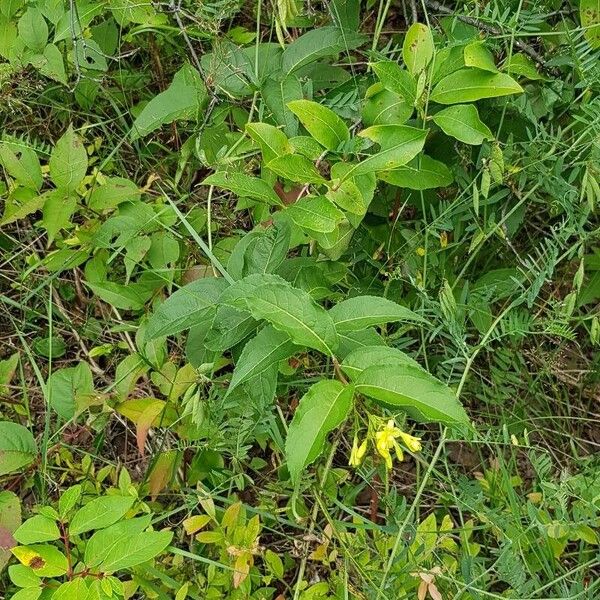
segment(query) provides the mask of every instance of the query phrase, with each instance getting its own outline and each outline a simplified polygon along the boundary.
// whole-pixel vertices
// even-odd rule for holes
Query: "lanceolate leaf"
[[[382,297],[363,295],[345,300],[337,304],[329,310],[329,314],[333,320],[336,329],[339,333],[344,332],[355,331],[377,325],[381,325],[390,322],[404,321],[425,322],[423,318],[412,311],[394,302]]]
[[[407,164],[390,171],[386,171],[378,173],[378,178],[392,185],[404,188],[419,190],[431,189],[450,185],[454,180],[453,174],[445,164],[426,155],[422,154]]]
[[[279,206],[283,205],[282,201],[269,184],[262,179],[241,173],[230,172],[230,173],[224,172],[217,172],[204,179],[203,185],[213,185],[231,191],[239,197],[245,197],[275,206]]]
[[[513,78],[503,73],[494,73],[474,68],[463,68],[443,78],[433,90],[430,99],[434,102],[442,104],[455,104],[508,95],[522,93],[523,89]]]
[[[316,349],[332,356],[338,343],[337,334],[332,319],[322,307],[316,304],[307,292],[293,287],[287,281],[272,275],[262,283],[264,275],[254,275],[234,284],[222,294],[219,302],[251,313],[254,318],[267,320],[278,330],[287,333],[294,343]]]
[[[309,31],[287,46],[283,53],[282,69],[286,74],[297,70],[301,67],[316,61],[323,57],[336,55],[342,52],[347,52],[361,45],[367,39],[359,33],[340,29],[336,27],[324,27]]]
[[[397,365],[381,365],[368,367],[356,378],[355,387],[357,392],[372,398],[385,405],[404,410],[416,420],[428,422],[436,421],[451,425],[456,424],[468,424],[469,420],[464,409],[451,389],[423,369],[408,364],[401,367]]]
[[[493,135],[489,128],[480,120],[476,106],[471,104],[465,105],[462,104],[448,107],[437,113],[432,117],[433,121],[448,135],[468,144],[479,145],[485,140],[489,140],[493,139]]]
[[[262,329],[254,338],[247,342],[238,360],[228,390],[228,394],[239,385],[266,371],[273,365],[292,356],[299,351],[299,347],[294,344],[289,335],[276,329],[269,325]]]
[[[402,125],[376,125],[364,130],[359,133],[360,136],[368,138],[380,145],[381,149],[350,169],[343,178],[356,177],[363,174],[394,169],[407,163],[416,156],[423,148],[428,131]]]
[[[303,125],[314,138],[327,149],[333,151],[350,138],[350,133],[346,124],[330,109],[313,101],[303,100],[297,100],[288,103],[287,106],[300,120]]]
[[[228,283],[222,278],[207,277],[195,281],[179,289],[166,300],[151,316],[147,324],[146,335],[148,340],[167,335],[172,335],[190,328],[207,316],[222,292],[228,287]]]
[[[345,386],[337,381],[327,381],[323,380],[313,385],[300,401],[288,430],[285,449],[288,467],[292,479],[295,483],[304,468],[316,460],[321,453],[328,433],[339,426],[347,417],[351,407],[354,389],[350,386]]]

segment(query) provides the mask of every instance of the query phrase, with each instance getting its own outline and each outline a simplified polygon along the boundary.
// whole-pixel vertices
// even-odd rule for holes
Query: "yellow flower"
[[[403,461],[403,453],[395,438],[400,437],[402,433],[400,429],[396,427],[393,420],[389,420],[383,428],[375,434],[376,445],[376,449],[379,454],[384,460],[387,468],[392,469],[392,460],[390,452],[392,448],[395,450],[398,460]]]
[[[419,452],[422,448],[420,440],[422,439],[411,435],[404,432],[400,432],[400,436],[403,443],[409,451],[414,452]]]
[[[353,444],[349,461],[349,465],[353,467],[358,467],[361,463],[367,449],[367,442],[366,438],[359,446],[355,435],[353,442]]]

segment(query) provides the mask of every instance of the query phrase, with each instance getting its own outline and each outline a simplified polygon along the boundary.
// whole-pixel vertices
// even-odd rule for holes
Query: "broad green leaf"
[[[394,365],[371,366],[364,370],[356,379],[355,388],[357,392],[372,398],[385,405],[404,410],[412,417],[417,420],[426,422],[433,421],[441,422],[449,425],[456,424],[468,424],[469,420],[462,406],[453,391],[440,381],[419,367],[412,366],[407,364],[401,367]]]
[[[422,190],[448,186],[453,182],[454,178],[452,173],[448,167],[443,163],[423,154],[417,157],[405,165],[393,170],[381,172],[377,174],[378,178],[394,186],[411,189]]]
[[[302,99],[303,95],[302,86],[298,78],[294,73],[279,77],[271,77],[266,80],[262,87],[261,95],[265,103],[273,115],[276,122],[283,127],[285,134],[290,137],[298,135],[298,121],[287,105],[290,101]]]
[[[189,64],[185,64],[175,75],[172,82],[166,90],[150,100],[135,120],[132,127],[131,138],[134,140],[147,135],[161,126],[181,119],[190,120],[195,119],[208,100],[206,89],[201,77],[197,70]]]
[[[382,336],[377,332],[375,328],[367,328],[367,329],[351,332],[339,334],[340,342],[339,347],[336,353],[339,360],[344,360],[352,352],[357,349],[372,346],[385,346],[386,344]]]
[[[29,567],[22,564],[14,564],[9,567],[8,572],[11,581],[17,586],[21,588],[37,587],[41,587],[41,578],[35,574],[35,572]]]
[[[470,67],[475,67],[486,71],[497,72],[498,70],[495,64],[494,58],[492,53],[485,45],[484,41],[476,41],[467,45],[464,50],[464,58],[465,66]]]
[[[63,60],[63,55],[56,45],[52,44],[48,44],[44,49],[42,54],[36,55],[31,60],[32,64],[42,75],[66,85],[67,83],[67,77]]]
[[[287,46],[283,53],[282,60],[282,68],[285,73],[290,73],[297,70],[303,66],[309,64],[327,56],[333,56],[343,52],[347,52],[356,48],[363,44],[366,38],[357,32],[343,30],[336,27],[323,27],[316,29],[312,29]]]
[[[362,121],[366,126],[392,124],[403,124],[410,118],[414,110],[413,105],[408,103],[403,96],[384,88],[382,83],[376,83],[368,89],[362,112]]]
[[[15,531],[13,535],[16,541],[23,545],[56,540],[60,538],[60,532],[55,521],[41,514],[32,517],[27,520]]]
[[[288,334],[277,330],[273,326],[269,325],[259,331],[256,336],[246,343],[242,352],[236,363],[232,378],[227,393],[231,393],[239,385],[263,373],[282,360],[288,359],[301,349],[294,344]]]
[[[263,155],[263,159],[267,163],[277,157],[288,154],[292,152],[292,148],[287,137],[282,131],[271,125],[264,123],[250,123],[246,125],[245,129],[248,134],[259,146]]]
[[[523,53],[514,53],[505,62],[502,68],[510,75],[516,74],[531,80],[546,80],[547,78],[543,75],[539,73],[535,62],[530,57]],[[600,35],[599,37],[599,44],[600,42]]]
[[[105,182],[100,185],[96,185],[92,190],[87,201],[88,207],[92,210],[100,212],[105,210],[112,209],[124,202],[138,202],[141,198],[141,192],[137,185],[132,181],[128,179],[120,177],[109,177]]]
[[[19,351],[14,353],[6,359],[0,361],[0,396],[7,394],[9,389],[8,387],[16,372],[17,367],[19,363],[20,355]]]
[[[10,548],[16,543],[12,536],[13,532],[18,528],[21,522],[21,508],[20,499],[13,492],[7,491],[0,491],[0,573],[4,568],[11,557]],[[2,460],[0,457],[0,469],[2,465]]]
[[[442,104],[456,104],[475,101],[482,99],[522,93],[523,89],[513,78],[503,73],[493,73],[479,69],[471,68],[463,68],[443,78],[436,86],[431,93],[430,100]]]
[[[77,484],[66,489],[61,495],[58,502],[58,509],[60,517],[63,522],[67,522],[69,514],[71,511],[79,501],[82,493],[82,489],[81,485]]]
[[[78,404],[85,404],[86,397],[92,395],[94,391],[93,378],[89,365],[85,362],[80,362],[76,367],[64,368],[53,372],[48,379],[47,388],[48,401],[50,405],[56,413],[66,420],[70,420],[79,412],[78,408]]]
[[[307,292],[293,287],[286,281],[274,275],[251,275],[233,285],[221,295],[219,302],[251,313],[254,318],[267,320],[278,330],[287,333],[294,343],[316,349],[332,356],[338,342],[337,335],[332,319],[322,307],[316,304]]]
[[[194,281],[179,289],[160,305],[148,320],[146,334],[148,341],[162,336],[173,335],[190,328],[209,315],[211,310],[221,293],[228,287],[228,283],[222,278],[207,277]]]
[[[4,0],[0,5],[0,14],[3,14],[5,17],[10,18],[16,14],[25,4],[25,0]]]
[[[315,139],[324,147],[329,150],[334,151],[342,144],[350,139],[350,132],[347,126],[338,115],[328,108],[316,102],[305,100],[295,100],[287,104],[288,108],[297,116],[302,124],[311,135]]]
[[[351,213],[358,215],[363,215],[366,213],[368,206],[358,185],[352,180],[346,180],[340,183],[336,180],[334,180],[331,187],[326,194],[326,197],[331,200],[341,208]]]
[[[596,49],[600,48],[600,0],[580,0],[579,8],[581,25],[584,31],[584,35],[591,48]]]
[[[344,217],[343,213],[327,198],[323,196],[309,196],[300,199],[286,209],[285,214],[289,216],[296,225],[310,232],[329,233],[334,231],[338,223],[342,221]]]
[[[384,297],[363,295],[350,298],[339,303],[332,307],[329,312],[338,333],[343,332],[355,331],[382,324],[401,321],[426,322],[423,318],[412,311]]]
[[[313,385],[301,399],[289,427],[286,441],[285,452],[289,471],[293,482],[297,481],[302,470],[317,459],[321,453],[328,433],[340,425],[346,419],[351,408],[354,390],[352,386],[344,386],[341,382],[330,380],[323,380]]]
[[[48,38],[48,27],[41,11],[37,8],[29,7],[21,17],[18,22],[18,28],[19,36],[29,49],[36,51],[42,51],[46,45]]]
[[[148,561],[155,557],[166,549],[169,545],[173,537],[173,533],[169,531],[154,531],[138,533],[132,536],[122,537],[118,544],[114,545],[104,559],[97,567],[101,572],[106,572],[110,573],[133,567]]]
[[[204,340],[204,345],[210,350],[217,352],[223,352],[231,348],[245,339],[258,328],[258,322],[246,311],[240,311],[228,306],[219,306]]]
[[[310,183],[317,184],[325,183],[326,179],[320,174],[313,162],[304,156],[297,154],[286,154],[275,158],[268,162],[266,166],[278,175],[288,180],[304,184]]]
[[[93,499],[77,511],[72,517],[69,529],[70,534],[77,535],[96,529],[101,529],[109,526],[121,519],[133,505],[135,498],[131,496],[104,496]]]
[[[128,310],[140,310],[144,308],[146,302],[152,294],[152,290],[148,288],[140,283],[136,283],[127,285],[109,281],[96,283],[86,282],[86,285],[103,301],[119,309]]]
[[[231,191],[239,197],[245,197],[275,206],[280,206],[284,204],[270,185],[265,180],[240,173],[232,172],[230,173],[224,172],[217,172],[204,179],[203,185],[213,185]]]
[[[473,145],[479,145],[485,140],[489,140],[493,139],[493,135],[489,128],[480,120],[477,108],[472,104],[465,105],[461,104],[446,108],[435,114],[432,118],[435,123],[448,135],[453,137],[465,143]]]
[[[37,600],[42,595],[43,589],[40,585],[36,587],[29,587],[21,589],[11,596],[10,600]]]
[[[83,578],[79,577],[71,581],[66,582],[60,585],[52,595],[52,600],[81,600],[85,599],[88,591],[87,584]]]
[[[397,63],[390,61],[382,61],[381,62],[370,64],[380,81],[386,89],[402,97],[406,101],[409,106],[413,106],[416,98],[416,83],[414,79],[408,71],[402,69]]]
[[[22,144],[5,142],[0,145],[0,163],[11,177],[12,177],[21,185],[32,190],[38,191],[42,187],[43,181],[43,177],[39,159],[36,152],[32,149]],[[19,153],[19,158],[16,153]]]
[[[435,49],[432,35],[429,27],[420,23],[414,23],[407,31],[403,44],[403,58],[408,70],[412,75],[416,75],[426,68],[433,58]]]
[[[58,577],[63,575],[67,572],[68,566],[68,561],[64,554],[54,546],[47,544],[36,544],[25,546],[18,546],[11,549],[12,554],[24,565],[31,567],[36,575],[43,577]]]
[[[353,381],[367,368],[373,366],[394,365],[400,368],[406,365],[422,368],[416,361],[406,354],[398,349],[383,345],[376,345],[374,346],[365,346],[357,348],[348,354],[344,359],[341,365],[343,372]]]
[[[49,240],[53,240],[61,229],[68,229],[71,223],[71,218],[76,211],[78,199],[74,193],[63,188],[51,190],[43,194],[44,202],[42,223],[47,232]]]
[[[68,192],[76,190],[83,180],[86,174],[88,161],[85,148],[79,136],[74,133],[72,125],[70,125],[65,133],[57,142],[50,155],[49,166],[50,176],[54,185],[58,188]]]
[[[380,151],[370,156],[352,167],[344,176],[342,180],[369,173],[394,169],[407,163],[415,157],[423,148],[428,131],[401,125],[376,125],[361,131],[359,135],[370,139],[381,146]]]
[[[6,421],[0,421],[0,476],[22,469],[32,463],[37,453],[37,446],[34,438],[30,431],[20,424]]]

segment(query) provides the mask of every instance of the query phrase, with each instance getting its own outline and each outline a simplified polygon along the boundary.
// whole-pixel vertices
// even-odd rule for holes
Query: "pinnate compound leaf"
[[[19,424],[6,421],[0,421],[0,476],[22,469],[32,463],[37,453],[37,446],[34,437],[28,429]]]
[[[302,198],[286,209],[285,214],[290,217],[295,224],[308,232],[327,233],[333,232],[338,224],[344,219],[344,214],[327,198],[323,196],[310,197]]]
[[[386,171],[397,168],[407,163],[414,158],[422,151],[427,134],[427,130],[401,125],[376,125],[361,131],[358,135],[370,139],[380,145],[380,151],[371,155],[367,158],[354,166],[345,174],[344,179],[378,171]]]
[[[338,115],[328,108],[316,102],[307,100],[295,100],[287,104],[288,108],[298,117],[300,121],[313,138],[319,142],[322,146],[329,150],[334,151],[343,143],[350,139],[350,132],[347,126]]]
[[[268,183],[262,179],[241,173],[229,172],[222,171],[213,174],[204,179],[203,185],[211,185],[231,191],[239,197],[244,197],[263,202],[269,205],[278,206],[284,205],[279,197]]]
[[[316,460],[321,453],[328,433],[339,426],[347,417],[351,407],[354,391],[352,386],[346,386],[335,380],[322,380],[312,386],[301,399],[288,430],[285,449],[288,468],[292,479],[295,483],[304,468]]]
[[[418,74],[426,68],[433,58],[435,49],[432,34],[429,27],[420,23],[414,23],[409,29],[406,34],[403,45],[403,59],[409,72],[414,75]]]
[[[132,129],[131,136],[133,140],[143,137],[162,126],[180,119],[190,120],[194,119],[205,104],[208,98],[205,86],[200,75],[196,69],[187,63],[175,74],[172,82],[167,89],[149,101],[135,120]]]
[[[491,131],[480,119],[476,106],[469,104],[468,105],[458,104],[444,109],[434,115],[432,119],[446,134],[455,138],[462,142],[473,145],[479,145],[485,140],[489,140],[493,139],[493,135]]]
[[[80,185],[86,174],[88,162],[86,150],[80,138],[74,132],[71,124],[65,133],[57,142],[50,155],[49,166],[50,176],[54,185],[58,188],[67,192],[72,192]]]
[[[207,277],[192,282],[184,286],[171,295],[150,317],[147,324],[146,337],[149,340],[168,335],[173,335],[190,328],[199,323],[210,314],[221,293],[228,287],[228,283],[223,278]]]
[[[301,349],[294,344],[287,333],[280,331],[269,325],[259,331],[256,336],[247,342],[240,356],[237,361],[227,393],[231,393],[239,385],[263,373],[279,362],[292,356]]]
[[[282,56],[282,68],[285,73],[290,73],[297,70],[303,66],[309,64],[327,56],[331,56],[357,48],[365,41],[366,37],[358,33],[341,29],[337,27],[323,27],[308,31],[286,47]]]
[[[287,333],[295,344],[313,348],[332,356],[338,343],[337,334],[332,319],[320,305],[316,304],[309,294],[303,290],[293,287],[286,281],[278,276],[266,275],[251,275],[234,284],[221,295],[219,302],[250,313],[256,319],[264,319],[273,325],[277,330]]]
[[[13,534],[16,541],[24,545],[55,540],[60,538],[60,532],[55,521],[44,515],[35,515],[24,522]]]
[[[70,526],[69,530],[71,534],[76,535],[96,529],[101,529],[107,527],[122,518],[133,505],[135,499],[131,496],[105,496],[96,498],[90,501],[76,512],[71,520]]]
[[[522,93],[524,89],[511,77],[503,73],[494,73],[474,68],[463,68],[443,78],[432,91],[430,99],[434,102],[441,104],[457,104],[465,102],[471,102],[483,99]]]
[[[364,295],[347,299],[337,304],[329,310],[329,314],[333,320],[337,333],[355,331],[391,322],[403,321],[426,322],[423,318],[412,311],[384,297]]]
[[[444,163],[423,154],[417,157],[408,163],[393,170],[380,172],[378,174],[378,178],[392,185],[399,187],[418,190],[423,190],[441,187],[445,187],[451,184],[455,180],[451,171]]]
[[[407,364],[401,367],[397,365],[379,365],[366,368],[357,378],[355,382],[355,388],[357,392],[374,399],[384,405],[404,410],[415,420],[427,422],[439,422],[452,425],[469,423],[467,414],[454,393],[450,388],[421,368],[413,366]]]

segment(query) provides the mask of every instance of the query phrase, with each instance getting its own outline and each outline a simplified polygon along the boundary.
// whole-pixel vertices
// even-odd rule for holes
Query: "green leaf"
[[[19,351],[14,353],[6,359],[0,361],[0,397],[8,393],[9,389],[8,387],[16,372],[17,367],[19,363],[20,355]]]
[[[66,85],[67,83],[67,76],[65,70],[63,59],[63,55],[56,45],[52,44],[48,44],[44,49],[42,54],[37,55],[32,58],[32,65],[39,70],[42,75]]]
[[[600,0],[580,0],[579,8],[581,25],[584,31],[584,35],[591,48],[596,49],[600,48]]]
[[[166,549],[169,545],[173,537],[173,533],[169,531],[154,531],[138,533],[132,536],[123,536],[111,549],[104,559],[97,567],[100,571],[110,573],[133,567],[148,561],[155,557]]]
[[[194,120],[206,104],[208,97],[202,78],[196,69],[187,63],[175,74],[172,82],[166,90],[150,100],[135,120],[132,127],[131,138],[134,140],[145,136],[163,125],[179,120]]]
[[[42,51],[48,40],[48,27],[41,11],[37,8],[29,7],[21,17],[18,22],[18,28],[19,36],[28,48],[35,51]]]
[[[378,172],[378,178],[392,185],[404,188],[419,190],[431,189],[450,185],[454,179],[453,175],[449,168],[443,163],[423,154],[417,157],[407,164],[390,171]]]
[[[467,45],[464,50],[464,62],[466,67],[474,67],[491,72],[497,72],[498,70],[495,64],[494,58],[492,53],[485,45],[484,41],[476,41]]]
[[[382,84],[386,89],[400,96],[412,107],[416,99],[416,83],[414,79],[408,71],[402,69],[397,63],[390,61],[384,61],[370,64]]]
[[[358,215],[363,215],[366,213],[368,206],[365,202],[365,199],[358,185],[352,180],[346,180],[340,183],[336,180],[332,182],[334,184],[326,194],[326,197],[334,202],[341,208],[351,213]]]
[[[545,76],[539,73],[535,62],[530,57],[523,53],[516,53],[508,57],[502,68],[511,75],[516,74],[531,80],[548,80]]]
[[[82,577],[66,582],[60,585],[52,595],[52,600],[81,600],[85,599],[88,591],[87,584]]]
[[[16,541],[23,545],[56,540],[60,538],[60,532],[54,520],[42,515],[36,515],[27,520],[15,531],[13,535]]]
[[[366,38],[357,32],[343,30],[336,27],[324,27],[313,29],[304,34],[287,46],[283,53],[282,60],[282,68],[285,73],[290,73],[297,70],[303,66],[316,61],[324,57],[336,55],[342,52],[347,52],[358,47],[363,44]]]
[[[351,352],[345,357],[341,366],[344,373],[353,381],[366,369],[372,366],[393,365],[400,368],[406,365],[419,368],[422,368],[416,361],[406,354],[398,349],[382,345],[375,345],[373,346],[365,346],[357,348]]]
[[[414,158],[423,148],[428,131],[402,125],[376,125],[361,131],[359,135],[370,139],[381,146],[381,150],[377,153],[370,156],[350,169],[343,178],[356,177],[360,175],[380,171],[387,171],[402,166]]]
[[[412,311],[384,297],[364,295],[350,298],[339,303],[332,307],[329,312],[338,333],[355,331],[391,322],[405,321],[426,322],[423,318]]]
[[[12,536],[13,532],[18,528],[21,522],[21,506],[19,498],[13,492],[7,491],[0,491],[0,572],[3,570],[11,557],[10,548],[17,544]],[[10,576],[12,566],[8,571]],[[0,469],[3,463],[0,462]]]
[[[407,364],[401,367],[394,365],[379,365],[366,368],[356,379],[355,388],[357,392],[372,398],[385,405],[404,410],[416,420],[428,422],[433,421],[441,422],[449,425],[456,424],[468,424],[469,420],[462,406],[451,389],[421,368]]]
[[[297,481],[302,470],[317,459],[321,453],[328,433],[339,426],[346,419],[351,408],[354,390],[352,386],[345,386],[338,381],[322,380],[312,386],[300,401],[288,430],[285,449],[288,468],[293,482]]]
[[[227,393],[231,393],[239,385],[263,373],[282,360],[289,358],[301,349],[294,344],[288,334],[277,330],[273,326],[269,325],[259,331],[256,336],[246,343],[242,352],[236,363],[232,378]]]
[[[297,101],[288,102],[287,106],[299,119],[302,124],[311,135],[315,139],[324,147],[329,150],[334,151],[342,144],[350,139],[350,132],[347,126],[338,115],[328,108],[316,102],[305,100],[295,100]]]
[[[72,419],[78,412],[78,404],[94,393],[93,377],[90,368],[86,362],[80,362],[76,367],[64,368],[52,373],[48,379],[47,388],[48,401],[50,405],[56,413],[66,420]]]
[[[523,89],[513,78],[503,73],[495,73],[473,68],[463,68],[443,78],[433,90],[430,97],[431,101],[443,104],[455,104],[508,95],[522,93]]]
[[[211,185],[231,191],[239,197],[245,197],[262,202],[274,206],[281,206],[284,204],[270,185],[265,180],[241,173],[220,171],[213,174],[204,179],[203,185]]]
[[[78,484],[68,488],[62,492],[58,502],[58,508],[60,517],[63,522],[68,522],[67,518],[70,512],[80,500],[82,492],[82,487]]]
[[[96,283],[86,282],[86,284],[100,299],[116,308],[124,310],[140,310],[144,308],[146,302],[152,294],[152,290],[139,283],[126,285],[110,281]]]
[[[71,124],[65,133],[58,141],[52,151],[49,162],[50,177],[57,188],[70,192],[76,190],[83,180],[86,174],[88,161],[87,157],[87,153],[81,139],[74,133],[72,125]]]
[[[0,163],[11,177],[12,177],[21,185],[32,190],[38,191],[42,187],[43,181],[43,176],[39,160],[37,154],[33,149],[26,146],[21,143],[15,143],[5,142],[0,145]],[[16,153],[21,154],[18,158]]]
[[[173,335],[190,328],[197,324],[209,315],[220,295],[229,285],[224,278],[206,277],[192,282],[182,287],[171,295],[166,301],[162,303],[150,317],[147,324],[146,337],[149,340],[168,335]]]
[[[327,198],[323,196],[309,196],[300,199],[286,209],[285,214],[290,217],[295,224],[309,232],[330,233],[334,231],[338,223],[343,220],[344,216],[342,212]]]
[[[477,108],[471,104],[466,105],[461,104],[448,107],[433,115],[432,119],[446,134],[455,138],[465,143],[473,145],[479,145],[485,140],[489,140],[493,139],[493,135],[489,128],[480,120]]]
[[[433,58],[435,49],[432,35],[428,26],[420,23],[414,23],[409,29],[406,34],[403,45],[403,59],[409,72],[413,75],[417,75],[426,68]]]
[[[264,162],[268,162],[277,157],[288,154],[292,152],[292,148],[286,136],[282,131],[271,125],[264,123],[250,123],[245,126],[245,129],[248,134],[259,146],[263,155]]]
[[[101,185],[97,185],[93,188],[87,201],[88,207],[92,210],[99,212],[117,207],[120,204],[124,202],[138,202],[141,198],[141,192],[137,185],[132,181],[128,179],[120,177],[110,177]]]
[[[33,462],[38,450],[35,440],[30,431],[21,425],[16,423],[5,421],[0,421],[0,476],[19,470]]]
[[[246,311],[240,311],[228,306],[219,306],[216,311],[214,318],[206,335],[204,341],[204,345],[210,350],[217,352],[223,352],[241,342],[257,329],[259,323]]]
[[[67,229],[71,223],[70,219],[77,209],[77,196],[71,191],[61,188],[49,191],[44,194],[43,217],[42,222],[48,234],[49,240],[53,240],[61,229]]]
[[[71,520],[69,531],[71,535],[78,535],[96,529],[101,529],[109,526],[121,519],[134,504],[135,498],[131,496],[116,496],[105,496],[96,498],[90,501],[76,512]]]
[[[41,587],[41,580],[30,567],[20,564],[14,564],[9,567],[8,572],[11,581],[17,586],[22,588],[37,587]]]
[[[233,285],[222,294],[219,302],[251,313],[254,318],[267,320],[277,329],[288,334],[294,343],[316,349],[332,356],[338,342],[337,335],[332,319],[322,307],[316,304],[307,292],[293,287],[286,281],[274,275],[251,275]]]
[[[401,95],[384,88],[380,82],[370,87],[367,92],[362,111],[362,121],[366,126],[388,124],[403,124],[410,118],[414,110],[413,105],[408,103]]]
[[[293,74],[289,74],[278,77],[272,77],[268,78],[262,87],[261,95],[265,103],[273,115],[276,122],[283,127],[285,134],[290,137],[298,135],[298,122],[292,111],[287,106],[290,101],[302,99],[303,95],[302,86],[297,76]]]
[[[58,577],[63,575],[67,572],[68,566],[68,561],[64,554],[55,547],[47,544],[36,544],[25,546],[18,546],[11,549],[12,554],[24,565],[31,567],[36,575],[43,577]]]
[[[44,589],[40,586],[36,587],[30,587],[24,588],[12,595],[10,600],[38,600],[42,593]]]
[[[310,183],[317,184],[321,184],[327,181],[319,172],[312,161],[302,155],[296,154],[286,154],[275,158],[268,162],[266,166],[278,175],[288,180],[304,184]]]

